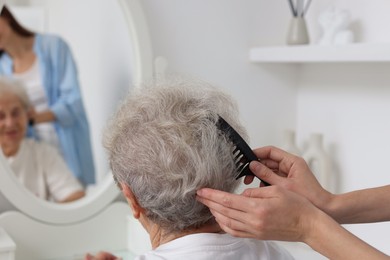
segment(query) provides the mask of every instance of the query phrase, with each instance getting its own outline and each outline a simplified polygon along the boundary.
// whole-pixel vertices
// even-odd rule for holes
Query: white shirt
[[[32,66],[26,71],[22,73],[14,73],[14,78],[20,80],[24,85],[29,98],[36,112],[40,112],[45,111],[49,109],[49,105],[47,96],[44,88],[42,79],[39,67],[38,59],[36,58]],[[38,139],[59,148],[59,141],[54,126],[52,122],[47,122],[34,125],[35,133]]]
[[[285,260],[294,259],[286,250],[277,245],[273,242],[263,241],[259,240],[233,237],[228,234],[200,233],[185,236],[161,245],[154,250],[148,252],[135,258],[135,260],[219,260],[263,260],[267,259],[280,260]]]
[[[20,147],[16,155],[7,158],[11,168],[19,181],[30,191],[41,199],[59,201],[63,200],[73,193],[77,191],[83,190],[82,186],[72,174],[57,150],[49,145],[30,139],[24,139],[21,143]]]

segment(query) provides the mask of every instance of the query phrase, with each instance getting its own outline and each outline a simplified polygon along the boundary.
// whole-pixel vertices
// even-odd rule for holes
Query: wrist
[[[332,225],[332,222],[336,223],[335,222],[332,218],[322,211],[318,209],[317,209],[314,214],[313,214],[306,219],[305,223],[305,227],[303,228],[304,232],[302,241],[311,247],[316,250],[318,246],[320,246],[323,242],[324,236],[327,233],[326,228],[327,225]]]
[[[310,193],[315,195],[311,196],[310,200],[312,204],[313,204],[322,211],[328,214],[328,215],[332,215],[332,210],[336,199],[336,195],[329,192],[321,187],[321,189],[316,189]]]
[[[323,206],[321,209],[328,215],[335,220],[340,223],[340,213],[341,215],[340,206],[340,197],[341,195],[332,194],[330,193],[327,198],[326,201],[325,200]]]
[[[308,231],[303,242],[310,246],[314,250],[327,257],[332,258],[338,255],[337,251],[342,251],[346,248],[339,248],[343,241],[339,241],[340,234],[342,227],[337,223],[332,218],[322,211],[318,210],[316,215],[311,222],[311,227]],[[341,257],[337,259],[342,259]]]
[[[318,226],[321,222],[320,218],[317,212],[314,214],[306,215],[304,220],[303,218],[302,229],[302,242],[312,247],[315,240],[315,238],[318,228]],[[321,211],[318,208],[317,211]]]

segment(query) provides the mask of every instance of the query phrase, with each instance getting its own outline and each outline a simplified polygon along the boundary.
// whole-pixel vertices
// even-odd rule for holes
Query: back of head
[[[130,95],[123,102],[105,132],[104,144],[108,151],[110,162],[114,177],[118,182],[124,183],[130,187],[139,203],[146,211],[147,217],[155,223],[170,232],[178,232],[199,227],[212,218],[209,210],[195,199],[197,190],[203,187],[209,187],[232,192],[239,184],[235,177],[237,173],[232,154],[232,144],[228,141],[226,136],[217,129],[216,124],[219,114],[240,133],[245,136],[244,128],[239,124],[237,107],[230,97],[219,90],[201,81],[171,80],[154,84],[137,89]]]

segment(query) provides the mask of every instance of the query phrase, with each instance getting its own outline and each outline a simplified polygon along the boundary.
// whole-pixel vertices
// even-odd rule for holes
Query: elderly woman
[[[228,139],[227,134],[220,131],[216,125],[220,115],[239,132],[245,136],[243,127],[238,122],[237,108],[228,95],[202,82],[173,81],[143,87],[128,97],[120,107],[106,131],[104,144],[108,151],[113,174],[129,204],[135,218],[139,220],[149,234],[153,250],[136,259],[271,259],[292,259],[290,255],[274,243],[250,239],[236,238],[224,233],[215,222],[209,210],[196,199],[196,190],[206,187],[232,192],[240,183],[236,180],[237,172],[232,153],[233,145]],[[98,259],[111,259],[100,254]]]
[[[28,112],[31,106],[25,90],[22,86],[11,80],[0,76],[0,144],[4,155],[9,163],[11,168],[19,181],[31,192],[42,199],[51,200],[58,202],[69,202],[80,198],[84,196],[84,192],[82,186],[72,174],[56,149],[48,145],[25,137],[28,123]]]

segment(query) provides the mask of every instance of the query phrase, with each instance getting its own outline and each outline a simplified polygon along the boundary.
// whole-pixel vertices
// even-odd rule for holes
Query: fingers
[[[245,230],[245,226],[242,222],[235,219],[236,218],[228,217],[215,210],[210,210],[213,215],[218,223],[221,225],[225,226],[227,229],[234,230],[238,230],[242,231]]]
[[[245,198],[236,194],[231,194],[223,191],[215,190],[207,188],[204,188],[197,191],[197,199],[211,209],[215,210],[219,212],[225,211],[226,209],[230,209],[234,208],[237,211],[244,211],[251,207],[248,206]],[[234,217],[234,213],[233,210],[228,212],[222,212],[226,215],[230,213],[233,218]]]
[[[247,198],[250,197],[256,199],[267,199],[275,197],[279,188],[271,186],[269,187],[248,189],[244,191],[242,195],[234,194],[207,188],[200,189],[197,193],[197,200],[209,208],[213,215],[227,227],[240,230],[244,230],[240,223],[244,223],[248,221],[249,214],[256,210],[262,202]]]
[[[252,161],[249,166],[251,171],[260,179],[272,185],[279,184],[286,180],[284,179],[286,178],[281,177],[276,174],[270,169],[264,165],[257,161]]]
[[[260,162],[272,170],[275,171],[279,170],[279,162],[274,161],[270,159],[261,159]]]
[[[280,173],[281,172],[288,174],[295,163],[301,164],[305,164],[304,160],[300,157],[296,156],[276,147],[271,146],[267,146],[255,149],[254,152],[258,158],[260,158],[261,162],[270,168],[274,170],[278,169]]]
[[[272,146],[267,146],[259,148],[253,150],[256,156],[261,159],[269,159],[273,160],[277,162],[280,162],[288,153],[276,147]]]
[[[246,230],[248,227],[248,225],[239,221],[227,217],[222,214],[218,213],[217,211],[211,210],[211,212],[215,218],[221,229],[233,236],[239,237],[254,238],[255,236]]]
[[[84,260],[93,260],[93,256],[90,254],[88,253],[84,256]]]
[[[257,219],[257,216],[253,216],[260,206],[257,201],[253,200],[254,196],[251,198],[235,194],[231,194],[221,191],[205,188],[198,191],[197,200],[209,207],[210,211],[221,228],[226,232],[234,236],[241,237],[254,238],[258,236],[255,234],[259,232],[255,229],[251,223],[252,221]],[[257,194],[261,199],[261,192]],[[268,190],[268,187],[263,189]],[[256,188],[259,190],[264,190],[262,189]]]
[[[235,194],[233,194],[211,189],[205,188],[198,191],[197,200],[207,206],[216,219],[216,220],[225,231],[233,235],[236,235],[248,237],[253,231],[250,225],[247,224],[248,220],[252,218],[251,215],[259,206],[257,201],[253,199],[248,199],[248,197]],[[260,190],[265,190],[262,192],[268,193],[268,187],[259,189]],[[261,192],[258,194],[261,199]],[[232,234],[233,230],[237,233]]]
[[[110,253],[102,251],[95,255],[95,256],[88,253],[85,255],[84,260],[120,260],[123,258],[119,258],[115,256]]]
[[[284,161],[292,162],[297,159],[297,156],[296,156],[276,147],[272,146],[268,146],[259,148],[253,150],[256,156],[262,160],[266,160],[273,161],[278,164],[283,161],[286,162]],[[268,166],[272,167],[272,164]],[[272,162],[267,162],[270,163]]]

